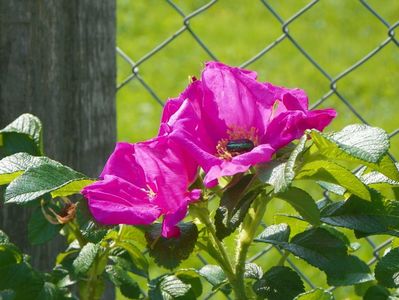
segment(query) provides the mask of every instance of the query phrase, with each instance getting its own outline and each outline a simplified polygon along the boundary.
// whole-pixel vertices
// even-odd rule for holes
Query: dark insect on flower
[[[254,142],[248,139],[234,139],[236,140],[231,140],[227,142],[226,148],[229,152],[234,153],[232,152],[243,153],[248,152],[252,150],[255,147]]]

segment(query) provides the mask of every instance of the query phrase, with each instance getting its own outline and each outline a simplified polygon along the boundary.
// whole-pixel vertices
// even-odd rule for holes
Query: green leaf
[[[34,299],[38,299],[38,295],[41,293],[44,283],[43,279],[41,277],[29,264],[24,261],[18,261],[5,265],[0,262],[0,290],[10,289],[15,291],[15,300]],[[2,252],[1,248],[3,245],[0,247],[0,257]]]
[[[394,186],[399,186],[399,181],[396,181],[389,178],[380,172],[374,171],[373,172],[367,173],[361,176],[362,181],[366,184],[369,185],[384,184]],[[398,169],[399,168],[399,164],[397,164]]]
[[[30,114],[23,114],[7,126],[0,130],[0,136],[2,140],[0,147],[3,147],[4,156],[13,154],[19,152],[27,152],[34,155],[41,155],[43,151],[42,140],[42,124],[38,118]]]
[[[378,285],[376,286],[371,286],[366,292],[363,298],[365,300],[386,300],[391,299],[393,300],[398,298],[396,298],[390,297],[390,292],[384,287]]]
[[[308,193],[301,189],[294,187],[292,187],[284,192],[276,194],[275,197],[283,200],[289,203],[303,218],[305,220],[311,224],[316,225],[320,225],[320,214],[316,204],[312,197]]]
[[[21,252],[14,244],[7,242],[0,244],[0,269],[15,264],[20,263],[23,261],[23,257]]]
[[[121,248],[116,248],[112,249],[110,254],[109,259],[127,271],[143,277],[148,279],[148,271],[147,269],[143,270],[142,267],[138,267],[131,258],[130,254],[125,250]],[[141,263],[146,260],[144,256],[142,256],[142,260],[140,263]]]
[[[14,300],[16,295],[14,291],[10,289],[6,290],[0,291],[0,299],[3,300]]]
[[[88,179],[86,176],[73,170],[72,169],[54,161],[52,162],[29,168],[26,172],[17,178],[8,185],[5,192],[5,202],[10,203],[25,204],[36,199],[41,196],[45,195],[47,193],[55,191],[73,182]]]
[[[161,224],[153,224],[150,229],[146,234],[146,238],[148,246],[149,254],[154,259],[157,264],[169,269],[172,269],[176,267],[184,260],[188,258],[193,251],[198,237],[198,229],[194,223],[179,223],[180,235],[178,238],[165,238],[161,236]]]
[[[202,284],[199,275],[195,269],[183,269],[176,272],[175,275],[177,277],[184,283],[188,284],[192,287],[190,289],[184,296],[187,300],[194,299],[200,297],[203,291]],[[180,296],[179,299],[181,299]]]
[[[63,225],[55,225],[48,222],[45,218],[40,208],[36,209],[30,218],[28,225],[28,239],[32,245],[37,245],[42,244],[50,240],[57,235]]]
[[[321,211],[321,218],[322,222],[335,226],[343,227],[355,230],[367,235],[378,234],[392,234],[397,235],[393,229],[399,229],[399,210],[394,208],[399,206],[399,201],[382,201],[375,192],[372,193],[372,201],[367,201],[352,195],[349,199],[345,201],[332,203],[324,207]]]
[[[4,243],[8,243],[9,241],[9,239],[7,235],[1,230],[0,231],[0,244]]]
[[[345,194],[346,190],[346,189],[339,185],[327,182],[321,181],[317,181],[317,182],[321,187],[327,191],[331,192],[338,195],[342,196]]]
[[[245,266],[244,278],[256,279],[260,279],[263,275],[263,271],[261,267],[254,263],[246,263]]]
[[[116,265],[107,265],[105,270],[110,279],[120,290],[123,295],[131,299],[137,299],[141,295],[141,291],[139,286],[136,281],[135,281],[130,277],[129,273],[120,266]]]
[[[384,174],[390,178],[395,180],[399,180],[399,173],[393,162],[387,154],[389,147],[389,137],[385,131],[379,128],[356,124],[347,126],[341,131],[334,133],[323,133],[313,129],[310,133],[312,139],[318,148],[321,154],[332,159],[357,162],[368,166]]]
[[[303,293],[300,294],[293,299],[295,300],[333,300],[334,298],[332,293],[319,288],[317,288],[310,291]]]
[[[87,224],[81,225],[81,231],[85,239],[89,242],[96,243],[94,244],[100,243],[106,235],[108,231],[113,231],[108,229],[110,227],[105,227],[91,220],[86,223]],[[80,201],[79,205],[83,203],[81,202]],[[80,209],[81,211],[81,205],[80,207],[79,211]],[[87,203],[86,201],[83,202]],[[114,232],[117,234],[115,231]]]
[[[288,242],[290,234],[290,228],[287,224],[283,223],[280,224],[268,226],[257,238],[266,242],[267,241]]]
[[[121,228],[120,239],[123,240],[129,240],[135,243],[135,244],[139,244],[142,246],[146,246],[147,244],[145,237],[145,230],[143,230],[135,226],[123,225],[122,230]]]
[[[190,291],[191,287],[190,284],[187,284],[174,275],[165,275],[150,281],[149,286],[149,296],[151,300],[169,300],[178,298],[183,296]]]
[[[118,241],[116,244],[117,246],[122,248],[122,249],[126,250],[129,255],[130,260],[134,267],[131,271],[141,276],[148,278],[148,274],[149,264],[146,258],[140,250],[129,240],[126,241]],[[117,256],[127,259],[127,257],[122,253],[121,253]]]
[[[313,179],[319,181],[323,181],[339,185],[343,187],[351,193],[356,195],[366,200],[370,200],[370,194],[368,189],[366,185],[357,177],[351,172],[345,168],[337,164],[330,161],[324,160],[316,160],[304,164],[299,172],[296,177],[296,179]]]
[[[375,171],[364,174],[360,178],[361,180],[370,187],[378,191],[385,197],[389,199],[398,199],[399,195],[399,181],[396,181],[389,178],[383,174],[379,172]],[[398,169],[399,168],[399,164],[397,163],[396,165]]]
[[[36,298],[32,298],[30,299],[45,300],[57,300],[64,299],[58,287],[54,285],[55,284],[49,282],[45,282],[42,287],[41,291],[40,292]]]
[[[41,157],[33,156],[27,153],[21,152],[6,157],[0,160],[0,185],[7,184],[9,183],[23,173],[27,168],[38,166],[42,164],[51,162],[53,161],[46,157]]]
[[[347,247],[341,238],[331,233],[327,230],[323,228],[312,228],[293,237],[289,243],[278,241],[257,239],[254,241],[271,243],[279,246],[284,249],[301,258],[310,264],[318,268],[326,273],[328,284],[337,286],[346,285],[351,285],[372,280],[374,280],[367,265],[356,257],[347,254]]]
[[[79,180],[74,180],[59,188],[51,192],[51,194],[52,198],[69,196],[75,194],[77,194],[81,192],[83,188],[95,182],[95,180],[89,179],[77,179]]]
[[[258,296],[272,300],[290,300],[300,293],[304,292],[304,286],[302,281],[297,273],[293,270],[287,267],[283,266],[275,266],[270,269],[263,275],[261,279],[254,283],[253,289]]]
[[[230,235],[242,222],[251,204],[260,193],[259,189],[252,190],[247,193],[246,192],[250,186],[253,178],[254,178],[252,174],[248,174],[241,178],[239,182],[231,187],[226,189],[221,198],[220,203],[215,215],[215,221],[216,235],[221,240]]]
[[[75,273],[78,274],[83,274],[87,273],[94,262],[100,249],[100,246],[92,243],[88,243],[83,247],[79,253],[78,257],[73,261],[73,265]]]
[[[389,142],[389,137],[383,129],[362,124],[355,124],[347,126],[339,132],[331,133],[326,133],[320,132],[314,129],[311,132],[312,139],[323,153],[323,154],[348,155],[367,162],[376,163],[388,152],[390,143]]]
[[[201,268],[198,272],[201,276],[205,278],[212,286],[217,287],[218,287],[223,284],[227,281],[227,278],[221,267],[216,265],[205,265],[205,266]]]
[[[380,284],[388,288],[395,288],[399,287],[399,248],[394,248],[384,255],[381,259],[377,264],[375,270],[375,274],[376,278]]]
[[[293,180],[295,176],[295,165],[299,156],[305,149],[305,144],[308,136],[304,135],[294,149],[286,161],[281,159],[276,160],[257,166],[257,175],[260,180],[264,183],[266,183],[274,187],[275,193],[283,192],[289,187]]]

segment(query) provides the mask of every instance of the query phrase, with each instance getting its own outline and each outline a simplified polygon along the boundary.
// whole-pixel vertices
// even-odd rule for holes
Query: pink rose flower
[[[168,134],[191,154],[206,173],[204,182],[207,187],[211,187],[217,184],[217,179],[223,176],[228,176],[247,171],[251,166],[269,161],[277,150],[303,135],[305,130],[314,128],[322,131],[332,120],[337,115],[334,109],[314,110],[308,110],[308,98],[303,90],[275,86],[269,83],[261,83],[256,80],[257,76],[255,72],[234,67],[230,67],[218,62],[209,62],[203,71],[200,80],[194,80],[178,98],[169,100],[166,104],[163,113],[159,134]]]
[[[123,143],[118,143],[113,153],[108,160],[100,176],[101,180],[84,188],[82,193],[88,200],[89,209],[94,217],[99,223],[112,225],[114,224],[146,225],[152,223],[163,214],[162,235],[167,238],[179,236],[180,232],[176,224],[186,216],[188,204],[200,198],[200,190],[188,191],[188,187],[195,179],[197,172],[197,163],[165,135],[145,142],[135,144]]]

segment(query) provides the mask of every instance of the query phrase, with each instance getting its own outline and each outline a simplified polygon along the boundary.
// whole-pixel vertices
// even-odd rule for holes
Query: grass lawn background
[[[322,0],[288,26],[290,34],[328,74],[334,77],[361,59],[388,37],[388,29],[357,0]],[[222,0],[189,21],[190,27],[222,62],[232,65],[240,65],[277,39],[282,33],[281,24],[260,1]],[[399,127],[399,47],[391,42],[372,58],[337,83],[338,90],[370,125],[382,127],[390,133]],[[117,0],[117,44],[133,61],[137,61],[183,26],[183,18],[164,0]],[[187,85],[189,75],[199,76],[204,62],[212,59],[186,31],[163,49],[139,66],[139,74],[163,101],[171,97],[176,97]],[[300,87],[307,91],[311,104],[328,92],[330,83],[295,47],[289,40],[285,40],[247,68],[257,71],[260,80],[290,87]],[[117,91],[118,141],[140,142],[156,135],[162,108],[136,78]],[[346,125],[361,122],[335,94],[327,99],[319,108],[331,107],[337,109],[339,116],[329,128],[337,131]],[[395,0],[370,0],[366,2],[392,25],[399,20],[399,2]],[[283,19],[287,20],[310,2],[301,0],[267,1]],[[307,274],[316,285],[325,286],[325,279],[318,270],[290,256],[293,261]],[[273,201],[264,221],[273,222],[288,222],[274,214],[288,211],[285,204]],[[181,0],[173,2],[187,15],[209,2],[203,0]],[[131,74],[131,66],[118,55],[118,84]],[[276,250],[257,261],[266,271],[280,257]],[[337,289],[334,293],[337,299],[357,299],[353,292],[353,287]],[[356,254],[369,258],[373,248],[368,244],[364,242]],[[392,154],[399,159],[399,134],[391,140]],[[202,263],[193,255],[182,267],[200,267]],[[265,245],[256,245],[252,250],[252,254],[262,249]],[[159,268],[153,266],[151,275],[155,277],[159,272]],[[311,188],[316,199],[321,194],[319,190]],[[219,293],[211,299],[226,299]],[[387,237],[372,238],[378,243]],[[205,283],[204,296],[209,288]],[[235,249],[231,238],[228,243]]]

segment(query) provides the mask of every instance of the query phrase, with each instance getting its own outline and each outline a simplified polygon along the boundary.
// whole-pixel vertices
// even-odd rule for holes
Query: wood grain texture
[[[45,151],[47,155],[91,176],[97,176],[113,148],[116,136],[115,95],[115,78],[116,74],[115,55],[115,0],[0,0],[0,129],[24,112],[29,112],[38,116],[43,122]],[[33,264],[44,271],[53,265],[55,254],[65,246],[59,241],[39,247],[29,247],[27,240],[26,228],[30,211],[19,207],[1,205],[0,214],[0,228],[10,235],[11,240],[32,256]]]

